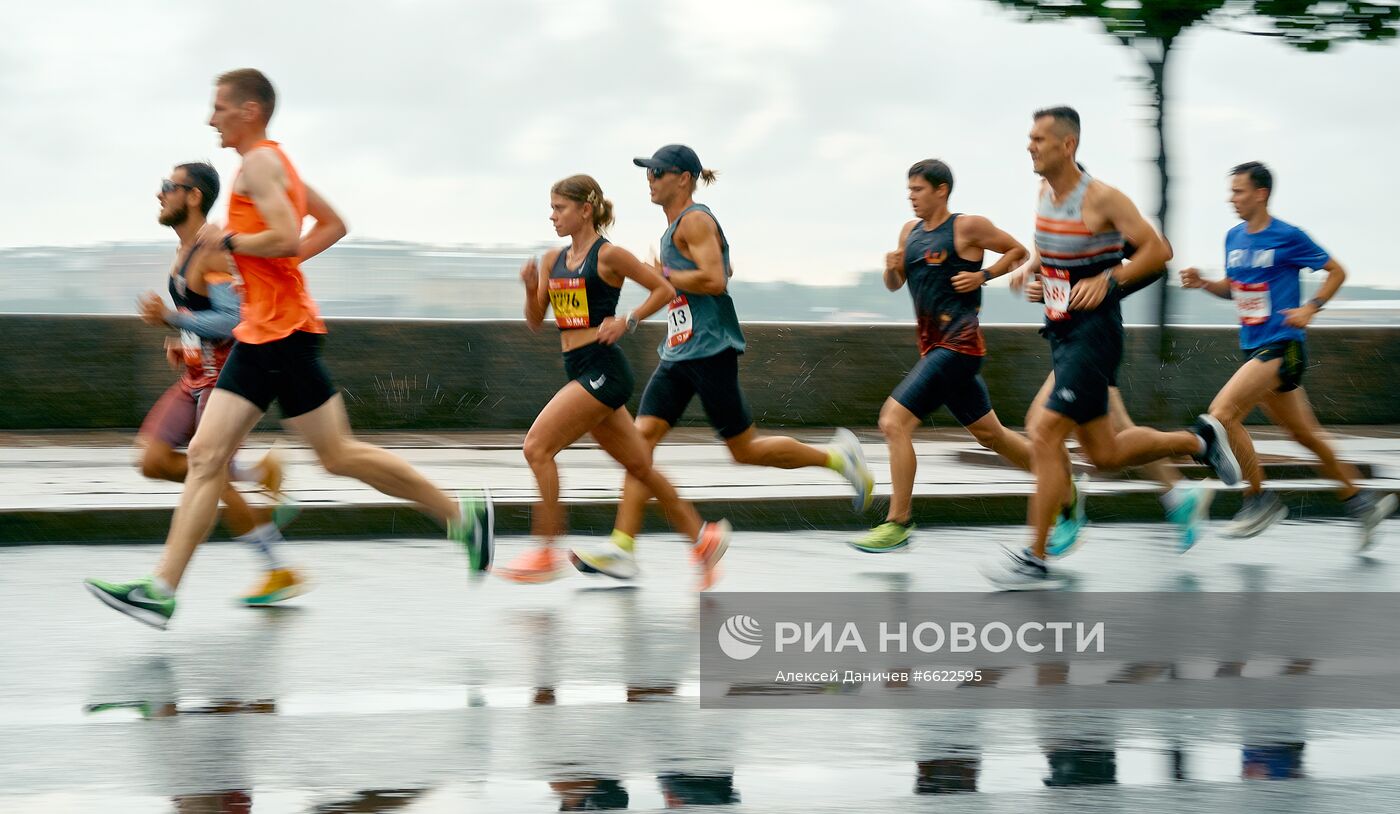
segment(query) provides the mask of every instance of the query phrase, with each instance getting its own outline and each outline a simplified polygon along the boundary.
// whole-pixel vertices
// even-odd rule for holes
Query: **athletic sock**
[[[170,584],[160,577],[153,575],[150,579],[152,586],[165,598],[170,598],[174,596],[176,590]]]
[[[1166,493],[1162,494],[1159,500],[1167,510],[1173,510],[1179,507],[1187,498],[1190,493],[1190,489],[1184,485],[1182,481],[1177,481],[1171,485]]]
[[[278,570],[284,567],[276,551],[279,544],[284,541],[280,532],[273,523],[264,523],[246,534],[238,536],[237,540],[250,546],[262,557],[267,570]]]
[[[635,542],[635,537],[615,528],[611,533],[611,541],[620,548],[630,553],[634,552]]]
[[[828,455],[825,467],[839,473],[844,473],[846,466],[846,458],[835,447],[828,449]]]
[[[236,459],[230,462],[229,469],[230,479],[234,481],[246,483],[260,483],[265,474],[261,463],[251,466],[245,466],[240,464]]]

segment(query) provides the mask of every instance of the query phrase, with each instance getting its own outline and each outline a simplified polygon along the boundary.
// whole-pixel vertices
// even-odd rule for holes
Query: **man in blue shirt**
[[[1246,361],[1214,399],[1209,412],[1228,429],[1231,445],[1249,482],[1242,509],[1226,528],[1229,536],[1248,537],[1258,534],[1288,514],[1274,494],[1262,492],[1262,469],[1242,420],[1258,405],[1274,424],[1290,432],[1294,439],[1317,455],[1322,474],[1343,484],[1339,492],[1349,514],[1362,524],[1360,551],[1374,544],[1374,528],[1396,508],[1397,497],[1361,491],[1354,483],[1360,474],[1349,464],[1339,461],[1321,429],[1300,384],[1307,361],[1304,329],[1340,288],[1346,276],[1343,267],[1302,230],[1272,216],[1268,208],[1273,185],[1272,173],[1259,161],[1237,165],[1231,172],[1231,202],[1242,222],[1231,229],[1226,236],[1226,279],[1205,281],[1195,267],[1180,272],[1183,288],[1202,288],[1217,296],[1235,301],[1240,327],[1240,343]],[[1299,273],[1302,269],[1321,270],[1328,274],[1316,297],[1301,304]]]

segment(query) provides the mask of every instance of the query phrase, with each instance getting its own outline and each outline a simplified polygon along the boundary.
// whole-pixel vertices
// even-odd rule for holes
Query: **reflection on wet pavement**
[[[1400,711],[1384,711],[706,710],[699,709],[695,603],[681,547],[659,539],[647,555],[648,580],[630,591],[579,580],[534,591],[495,585],[470,591],[446,549],[376,543],[320,544],[299,550],[318,566],[318,588],[296,613],[249,614],[221,602],[242,584],[242,551],[215,545],[203,554],[179,628],[161,636],[98,613],[71,584],[77,572],[139,563],[151,549],[31,549],[3,551],[11,599],[44,612],[31,623],[5,626],[6,679],[0,689],[0,812],[375,812],[651,810],[723,806],[732,811],[924,811],[932,794],[946,810],[1067,812],[1089,798],[1126,811],[1191,809],[1196,812],[1298,808],[1383,810],[1400,797]],[[967,560],[949,548],[921,550],[893,565],[840,557],[806,537],[777,535],[765,551],[735,551],[735,589],[759,589],[756,571],[806,589],[828,589],[838,565],[847,590],[928,590],[922,569],[962,569]],[[1206,550],[1186,579],[1171,559],[1143,588],[1260,589],[1361,586],[1389,591],[1393,569],[1318,556],[1305,573],[1283,575],[1265,563],[1211,561]],[[1121,664],[1105,679],[1120,682],[1189,680],[1178,664]],[[1244,681],[1257,668],[1243,661],[1201,666],[1191,680]],[[1120,552],[1089,549],[1082,568],[1088,582],[1118,573]],[[1074,670],[1048,663],[1022,679],[1033,687],[1072,682]],[[1267,668],[1280,680],[1327,671],[1322,662],[1281,660]],[[1001,684],[1017,678],[1009,671],[982,680]],[[1263,787],[1276,790],[1266,804],[1253,796]],[[394,602],[411,585],[416,601]],[[1122,547],[1145,546],[1133,536]]]

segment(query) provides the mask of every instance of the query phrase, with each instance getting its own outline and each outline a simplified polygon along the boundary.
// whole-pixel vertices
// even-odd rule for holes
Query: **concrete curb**
[[[171,509],[162,507],[57,511],[27,510],[0,513],[0,546],[53,544],[156,543],[163,541],[169,526]],[[752,499],[700,499],[694,503],[704,518],[728,518],[737,531],[792,531],[806,529],[863,529],[883,519],[881,500],[866,515],[852,513],[848,497],[800,497]],[[435,523],[403,503],[308,505],[287,532],[290,539],[441,538],[443,532]],[[1027,496],[1022,493],[915,496],[914,520],[922,526],[1021,524],[1026,520]],[[1090,494],[1086,509],[1093,522],[1161,522],[1164,516],[1156,494],[1142,489]],[[1328,485],[1298,485],[1274,489],[1295,517],[1342,517],[1344,510]],[[605,500],[569,504],[570,533],[601,536],[611,530],[617,501]],[[523,502],[500,502],[497,506],[497,532],[506,535],[529,534],[530,505]],[[1227,519],[1240,507],[1239,491],[1220,491],[1212,504],[1212,518]],[[648,512],[647,531],[660,532],[668,529],[658,511]],[[228,539],[219,527],[212,539]]]

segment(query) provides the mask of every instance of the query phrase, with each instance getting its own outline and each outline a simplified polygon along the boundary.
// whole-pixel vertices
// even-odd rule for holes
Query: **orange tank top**
[[[316,305],[308,291],[297,258],[266,258],[246,256],[235,253],[233,257],[241,279],[242,298],[241,321],[233,332],[238,341],[251,344],[262,344],[285,338],[294,332],[327,333]],[[227,229],[240,235],[264,231],[267,227],[250,197],[234,193],[230,198]],[[254,149],[269,148],[275,151],[282,162],[288,181],[286,191],[296,213],[299,230],[307,212],[306,188],[289,159],[276,141],[264,140]]]

